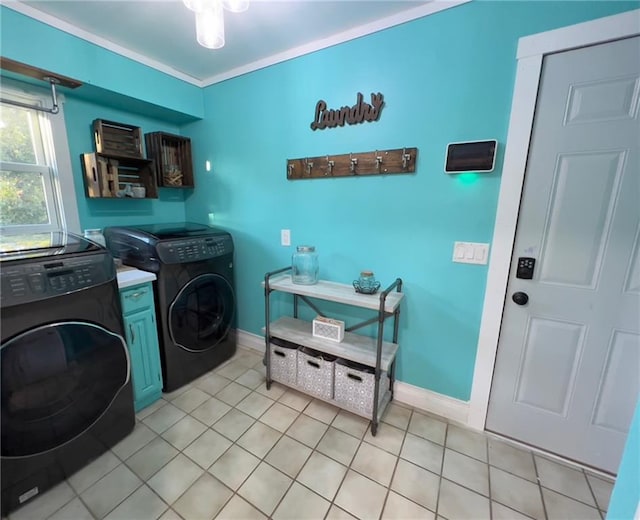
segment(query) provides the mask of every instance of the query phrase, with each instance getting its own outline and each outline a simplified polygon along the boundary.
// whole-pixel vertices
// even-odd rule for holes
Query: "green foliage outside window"
[[[49,221],[41,174],[35,173],[0,171],[0,222],[4,225],[45,224]]]
[[[0,173],[0,225],[47,224],[49,220],[42,177],[39,172],[31,172],[15,171],[5,168]],[[0,109],[0,161],[6,163],[37,164],[34,139],[39,137],[33,135],[30,118],[34,115],[27,110],[2,105]]]

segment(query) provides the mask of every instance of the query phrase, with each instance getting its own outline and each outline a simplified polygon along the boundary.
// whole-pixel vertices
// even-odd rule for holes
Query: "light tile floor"
[[[371,434],[368,421],[275,383],[267,392],[261,356],[241,348],[230,362],[139,412],[134,432],[112,449],[68,479],[9,516],[10,520],[35,519],[184,520],[239,519],[435,519],[604,519],[613,482],[579,467],[549,459],[490,435],[475,432],[414,409],[391,403],[375,438]]]

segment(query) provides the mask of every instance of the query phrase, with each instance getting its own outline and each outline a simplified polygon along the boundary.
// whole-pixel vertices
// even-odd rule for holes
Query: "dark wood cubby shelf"
[[[162,132],[145,133],[145,142],[148,157],[154,160],[157,181],[159,187],[184,188],[194,188],[194,182],[190,139],[185,137]]]
[[[140,127],[127,124],[99,119],[95,119],[93,125],[95,148],[96,152],[114,157],[124,157],[136,159],[144,159],[142,144],[142,132]]]
[[[146,193],[145,198],[158,198],[157,186],[153,164],[152,160],[148,159],[98,153],[83,153],[81,159],[83,164],[86,195],[90,198],[119,198],[117,192],[123,192],[127,184],[134,186],[144,186]]]

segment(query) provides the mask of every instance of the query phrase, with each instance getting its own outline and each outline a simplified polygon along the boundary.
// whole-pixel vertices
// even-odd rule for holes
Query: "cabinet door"
[[[153,307],[138,312],[126,315],[124,319],[131,360],[135,405],[136,411],[150,404],[147,399],[152,399],[155,394],[161,394],[162,384],[158,342]]]

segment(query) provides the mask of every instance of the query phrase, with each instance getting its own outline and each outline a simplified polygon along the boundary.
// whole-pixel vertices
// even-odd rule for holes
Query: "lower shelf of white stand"
[[[369,420],[372,420],[372,414],[365,414],[360,411],[353,409],[341,402],[338,402],[333,399],[327,399],[307,392],[299,386],[281,382],[276,379],[272,379],[273,381],[283,385],[284,386],[294,389],[311,397],[345,410]],[[377,418],[379,424],[387,406],[391,400],[391,391],[387,391],[381,400],[379,404]]]

